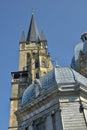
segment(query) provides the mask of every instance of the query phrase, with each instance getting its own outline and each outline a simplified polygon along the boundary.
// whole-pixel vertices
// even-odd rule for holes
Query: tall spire
[[[34,16],[33,12],[32,15],[29,29],[27,37],[27,41],[30,42],[38,42],[40,39],[40,37],[37,27]]]

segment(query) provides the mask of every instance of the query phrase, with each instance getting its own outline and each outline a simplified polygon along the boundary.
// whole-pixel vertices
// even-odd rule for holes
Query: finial
[[[32,7],[32,15],[34,15],[34,9]]]

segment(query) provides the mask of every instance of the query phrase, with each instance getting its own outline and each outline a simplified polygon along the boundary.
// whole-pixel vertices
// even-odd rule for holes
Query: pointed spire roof
[[[41,32],[41,39],[42,41],[46,40],[43,29]]]
[[[35,42],[33,41],[38,42],[40,40],[40,36],[38,30],[34,16],[34,14],[32,14],[30,25],[27,37],[27,41],[30,42]]]
[[[21,42],[24,42],[25,40],[25,34],[23,30],[21,38]]]

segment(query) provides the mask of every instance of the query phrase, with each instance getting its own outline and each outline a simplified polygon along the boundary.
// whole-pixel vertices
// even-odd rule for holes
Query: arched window
[[[36,73],[36,78],[39,79],[39,75],[40,74]]]
[[[46,67],[46,61],[44,60],[42,60],[41,65],[42,67]]]
[[[29,53],[27,53],[27,65],[26,65],[28,70],[31,70],[31,57]]]

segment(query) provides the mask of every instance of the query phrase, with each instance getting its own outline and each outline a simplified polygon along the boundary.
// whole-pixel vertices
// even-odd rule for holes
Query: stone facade
[[[10,116],[9,130],[87,130],[87,79],[72,69],[68,67],[58,67],[60,66],[53,67],[51,60],[50,55],[47,48],[47,42],[43,33],[40,37],[34,17],[34,15],[32,15],[30,26],[27,38],[26,40],[25,37],[24,32],[23,32],[20,44],[19,65],[19,71],[15,72],[12,72],[12,95],[10,101],[11,101]],[[81,60],[78,60],[78,63],[81,64]],[[82,53],[80,52],[81,57],[82,57]],[[80,67],[79,70],[81,69],[82,72],[82,70]]]
[[[16,113],[17,119],[19,123],[19,129],[21,130],[25,130],[30,128],[31,126],[32,128],[32,130],[50,130],[48,129],[55,130],[87,130],[86,124],[87,122],[86,116],[87,112],[87,95],[83,93],[85,93],[85,91],[83,92],[81,91],[80,93],[79,89],[77,90],[73,90],[71,87],[68,91],[68,89],[61,89],[61,92],[58,88],[58,86],[54,86],[56,87],[49,88],[48,90],[43,91],[41,95],[35,99],[35,98],[31,101],[28,102],[24,105],[20,107]],[[75,87],[77,86],[72,86]],[[79,85],[78,87],[80,87]]]

